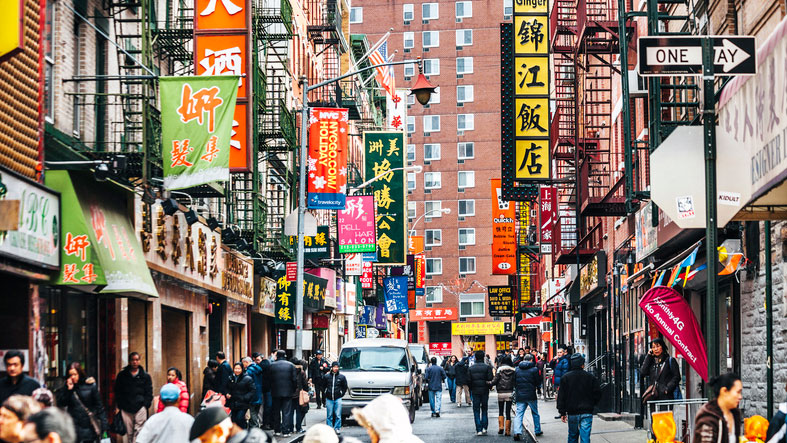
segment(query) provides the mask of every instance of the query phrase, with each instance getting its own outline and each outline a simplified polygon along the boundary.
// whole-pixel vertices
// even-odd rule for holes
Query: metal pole
[[[299,359],[303,359],[303,295],[304,267],[304,229],[306,206],[306,175],[308,124],[308,80],[306,76],[301,76],[302,98],[300,156],[299,174],[298,201],[298,235],[297,258],[296,299],[295,326],[295,351],[294,356]]]
[[[766,287],[765,292],[766,330],[766,349],[767,359],[766,363],[767,407],[767,419],[772,419],[774,402],[773,395],[774,378],[773,367],[773,325],[772,302],[772,289],[771,236],[771,220],[766,220],[764,224],[765,230],[765,283]]]
[[[626,0],[618,0],[618,9],[619,49],[620,70],[622,79],[621,86],[621,92],[623,103],[621,110],[623,125],[623,142],[625,169],[625,181],[626,211],[629,213],[633,211],[632,197],[634,192],[633,171],[633,150],[631,145],[630,104],[628,69],[628,36],[626,32]]]
[[[707,36],[702,39],[703,57],[703,96],[704,106],[703,110],[706,199],[706,258],[708,265],[708,272],[706,302],[706,340],[709,366],[708,377],[711,378],[719,374],[719,336],[717,280],[716,264],[718,260],[717,241],[717,203],[716,176],[715,97],[714,72],[714,57],[713,40]]]

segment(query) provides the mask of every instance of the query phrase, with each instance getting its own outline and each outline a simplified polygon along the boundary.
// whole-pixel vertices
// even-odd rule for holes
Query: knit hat
[[[180,395],[180,388],[176,385],[172,383],[168,383],[161,388],[159,396],[161,401],[166,403],[177,401]]]
[[[208,407],[202,411],[196,416],[191,428],[189,436],[190,441],[198,438],[204,434],[209,430],[230,417],[223,408],[218,406],[213,407]]]
[[[339,365],[338,361],[334,361],[333,363],[332,361],[331,367],[333,368],[334,366],[339,367]]]
[[[570,362],[570,368],[575,369],[580,369],[585,362],[585,359],[583,355],[579,353],[575,353],[570,356],[569,364]]]

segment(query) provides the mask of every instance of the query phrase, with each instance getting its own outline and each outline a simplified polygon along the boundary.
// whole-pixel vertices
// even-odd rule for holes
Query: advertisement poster
[[[362,255],[359,253],[354,253],[352,254],[347,254],[345,261],[345,274],[349,276],[362,276],[362,263],[363,265]]]
[[[408,312],[407,282],[408,278],[405,276],[396,276],[392,277],[388,277],[384,279],[385,309],[385,314],[399,314]]]
[[[348,109],[332,108],[311,108],[310,112],[309,125],[308,185],[307,207],[313,209],[344,209],[347,189],[347,160],[348,150],[347,146],[349,114]]]
[[[376,219],[378,258],[377,263],[381,265],[401,265],[405,264],[408,245],[406,234],[407,217],[406,202],[404,136],[403,132],[382,132],[366,131],[364,135],[365,165],[365,180],[371,180],[377,178],[371,186],[374,190],[374,195],[376,206]]]
[[[487,286],[488,295],[489,315],[493,317],[508,317],[514,315],[515,302],[513,292],[513,288],[509,286]]]
[[[360,195],[358,196],[349,196],[346,200],[346,207],[342,210],[338,211],[337,218],[339,242],[339,253],[351,253],[376,252],[375,204],[373,195]]]
[[[362,265],[361,286],[362,289],[374,289],[373,267],[373,263],[368,261],[363,261]]]
[[[516,274],[516,241],[515,226],[516,212],[514,203],[502,200],[501,179],[491,179],[492,201],[493,232],[492,251],[492,263],[493,265],[492,274],[497,275],[512,275]]]

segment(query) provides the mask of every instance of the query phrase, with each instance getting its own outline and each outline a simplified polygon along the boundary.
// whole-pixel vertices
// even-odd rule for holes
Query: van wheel
[[[410,403],[409,412],[409,420],[411,424],[414,422],[416,414],[416,409],[415,402],[416,404],[416,399],[412,399]]]

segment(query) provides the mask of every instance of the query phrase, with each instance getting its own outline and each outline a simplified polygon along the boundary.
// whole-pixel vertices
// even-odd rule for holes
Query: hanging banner
[[[304,236],[304,258],[312,260],[317,260],[325,258],[330,258],[329,244],[330,234],[330,226],[317,226],[317,235],[313,236]],[[297,236],[289,236],[289,242],[291,254],[297,255]]]
[[[416,268],[415,263],[415,256],[408,254],[407,257],[407,265],[404,267],[405,271],[404,275],[408,276],[408,291],[415,291],[415,272]]]
[[[492,193],[492,214],[493,220],[492,265],[493,265],[492,274],[497,275],[512,275],[516,274],[516,251],[515,220],[516,216],[515,205],[511,202],[502,200],[501,179],[491,179]]]
[[[364,132],[365,166],[365,179],[370,180],[380,176],[372,185],[376,204],[376,219],[378,258],[378,265],[404,265],[408,245],[406,235],[407,218],[406,203],[404,137],[403,132]]]
[[[359,253],[346,254],[345,265],[345,274],[348,276],[362,276],[362,266],[363,262],[362,255]]]
[[[409,236],[408,239],[409,243],[408,252],[410,254],[422,254],[425,250],[425,243],[424,236]]]
[[[363,261],[362,268],[362,274],[360,279],[361,283],[361,289],[371,289],[374,287],[373,268],[373,263],[368,261]]]
[[[530,202],[518,202],[518,220],[519,224],[518,241],[518,268],[517,273],[519,281],[518,290],[518,305],[520,310],[530,304],[532,296],[530,257],[526,251],[531,245],[528,237],[531,222],[530,218]]]
[[[557,191],[555,187],[547,186],[540,187],[540,210],[539,210],[541,254],[553,254],[554,237],[557,215]]]
[[[160,90],[164,184],[165,189],[170,190],[187,188],[212,182],[229,180],[229,154],[232,125],[238,89],[237,85],[239,76],[160,77]]]
[[[387,127],[394,130],[400,131],[404,131],[406,127],[406,118],[407,104],[406,99],[409,91],[405,88],[399,88],[395,90],[395,94],[386,94],[387,120]]]
[[[425,295],[426,273],[426,258],[425,254],[417,254],[415,257],[415,292],[417,296],[421,296]]]
[[[509,317],[514,315],[514,311],[515,305],[514,301],[513,288],[509,286],[487,286],[488,295],[489,315],[492,317]]]
[[[347,146],[349,113],[348,109],[334,108],[311,108],[309,124],[308,193],[307,207],[313,209],[345,209],[345,205],[347,182],[347,160],[348,150]]]
[[[406,313],[409,311],[408,307],[407,284],[408,276],[395,276],[384,278],[385,310],[385,314],[395,314]]]
[[[683,355],[689,365],[706,381],[708,380],[708,363],[705,342],[700,326],[686,300],[674,289],[664,286],[657,286],[647,291],[639,302],[639,306],[644,310],[646,316],[675,348],[679,353]]]
[[[374,196],[370,195],[360,195],[346,197],[346,207],[338,212],[337,217],[339,244],[339,253],[350,253],[375,252],[376,248],[375,209]]]
[[[296,287],[295,283],[288,280],[286,274],[282,274],[277,278],[275,308],[275,324],[294,324],[295,308],[295,289]]]

